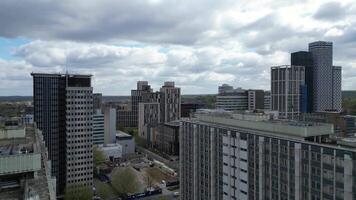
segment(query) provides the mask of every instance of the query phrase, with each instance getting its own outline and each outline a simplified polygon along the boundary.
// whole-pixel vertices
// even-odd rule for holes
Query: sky
[[[342,90],[356,90],[356,4],[355,0],[331,1],[283,0],[225,0],[221,1],[211,0],[82,0],[64,0],[60,1],[44,0],[0,0],[0,96],[17,95],[25,96],[32,95],[32,83],[31,72],[61,73],[77,73],[92,74],[94,92],[100,92],[104,95],[130,95],[130,90],[136,88],[136,81],[147,80],[156,91],[166,81],[175,81],[176,85],[181,88],[183,94],[210,94],[217,93],[218,86],[224,83],[247,89],[270,89],[270,66],[290,64],[290,52],[308,49],[308,43],[319,40],[332,41],[334,46],[334,65],[342,66]]]

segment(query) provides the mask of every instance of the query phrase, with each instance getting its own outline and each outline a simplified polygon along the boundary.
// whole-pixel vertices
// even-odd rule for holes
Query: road
[[[140,200],[160,200],[160,198],[164,198],[166,200],[178,200],[179,198],[180,197],[175,197],[171,194],[169,195],[156,195],[148,197],[137,199]]]
[[[148,157],[159,161],[165,164],[169,167],[175,170],[177,174],[178,172],[179,174],[179,161],[171,161],[166,159],[155,153],[144,148],[140,147],[136,145],[136,149],[137,151],[147,155]]]

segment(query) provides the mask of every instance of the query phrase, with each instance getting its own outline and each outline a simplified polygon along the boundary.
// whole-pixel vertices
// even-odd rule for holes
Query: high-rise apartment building
[[[104,144],[104,115],[101,111],[100,109],[97,109],[93,115],[93,144],[97,145]]]
[[[148,145],[153,143],[155,139],[155,135],[153,129],[154,128],[159,124],[161,120],[160,119],[161,116],[160,111],[160,104],[157,102],[153,102],[149,103],[140,103],[139,106],[139,126],[138,128],[139,136],[143,138],[147,141]]]
[[[356,154],[355,147],[356,143],[354,139],[347,139],[339,140],[334,143],[328,143],[329,135],[333,133],[332,124],[268,120],[269,117],[263,118],[259,115],[253,120],[244,120],[235,118],[233,113],[215,112],[201,114],[197,113],[193,119],[184,118],[181,123],[180,144],[180,187],[182,200],[195,200],[199,199],[210,200],[237,199],[241,200],[254,199],[290,199],[294,200],[303,199],[352,199],[356,197],[356,180],[352,177],[356,176]]]
[[[117,123],[125,127],[138,127],[139,103],[144,102],[151,102],[158,101],[157,98],[157,93],[154,93],[151,88],[147,81],[138,81],[136,90],[131,90],[131,96],[129,104],[127,110],[118,110],[117,113]]]
[[[333,46],[332,42],[318,41],[316,42],[309,43],[309,52],[311,53],[313,60],[313,75],[314,83],[313,81],[314,95],[314,111],[318,112],[323,111],[341,111],[341,67],[333,66]]]
[[[271,92],[272,106],[272,110],[278,110],[280,114],[278,115],[282,118],[294,119],[300,114],[301,110],[306,108],[306,98],[301,98],[306,94],[305,79],[305,66],[288,66],[276,66],[271,68]]]
[[[163,86],[160,89],[160,98],[161,112],[160,110],[161,116],[161,122],[163,123],[172,121],[179,120],[181,116],[181,99],[180,88],[175,87],[174,82],[165,82]]]
[[[91,82],[91,75],[31,73],[33,80],[34,120],[44,136],[45,143],[48,149],[49,158],[52,163],[52,173],[57,179],[57,195],[63,195],[66,186],[72,186],[77,185],[91,187],[93,182],[93,155],[92,151],[93,139],[92,128],[93,100]]]

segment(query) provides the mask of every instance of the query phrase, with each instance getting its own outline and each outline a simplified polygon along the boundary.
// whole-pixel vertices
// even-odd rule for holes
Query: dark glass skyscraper
[[[291,65],[298,66],[304,66],[305,68],[305,76],[306,94],[303,95],[306,96],[306,99],[303,99],[302,106],[303,108],[306,104],[306,112],[312,112],[313,110],[313,62],[312,55],[310,52],[304,51],[299,51],[291,54]],[[301,110],[302,112],[305,110]]]

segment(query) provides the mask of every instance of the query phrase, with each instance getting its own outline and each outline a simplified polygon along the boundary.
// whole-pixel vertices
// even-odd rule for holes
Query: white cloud
[[[263,1],[233,0],[222,1],[204,0],[189,1],[157,0],[105,1],[99,3],[93,0],[85,1],[29,1],[5,0],[0,2],[0,37],[11,38],[24,37],[32,40],[27,44],[16,48],[14,52],[15,60],[0,60],[1,95],[15,94],[32,95],[30,71],[54,72],[65,71],[67,65],[69,72],[84,73],[92,73],[95,90],[108,95],[128,95],[137,80],[149,80],[153,86],[158,87],[166,80],[176,81],[184,93],[216,93],[218,85],[226,82],[240,87],[269,89],[269,77],[270,66],[288,64],[290,53],[299,50],[306,50],[308,43],[317,40],[334,40],[334,63],[344,66],[343,89],[353,89],[356,84],[355,63],[356,27],[356,3],[351,0],[346,0],[341,3],[325,1],[299,1],[267,0]],[[337,7],[337,19],[333,20],[329,7]]]

